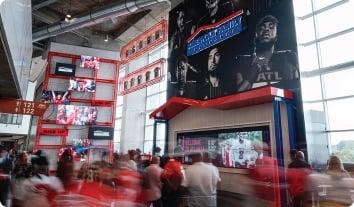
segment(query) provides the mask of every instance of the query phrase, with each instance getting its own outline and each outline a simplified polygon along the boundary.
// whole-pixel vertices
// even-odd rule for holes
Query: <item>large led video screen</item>
[[[70,94],[68,91],[58,91],[48,90],[44,90],[42,93],[41,97],[41,101],[45,103],[63,104],[69,104]]]
[[[69,86],[68,90],[71,91],[86,92],[90,92],[92,93],[96,91],[96,84],[95,80],[89,79],[75,78],[71,78],[69,82]]]
[[[285,89],[298,90],[300,86],[296,36],[293,9],[291,0],[264,1],[260,0],[253,1],[245,0],[185,0],[169,12],[169,49],[168,70],[169,76],[168,97],[177,96],[202,100],[207,100],[270,85]]]
[[[58,109],[57,113],[56,122],[57,124],[72,125],[92,125],[96,124],[97,116],[97,107],[87,106],[66,105],[58,105]]]
[[[197,152],[210,152],[213,162],[213,164],[219,167],[232,168],[251,168],[257,165],[258,162],[265,156],[270,156],[270,145],[269,126],[261,126],[259,127],[228,129],[181,133],[177,133],[177,144],[174,149],[174,153],[182,153],[186,155],[184,160],[187,165],[191,161],[187,155]]]
[[[98,57],[91,56],[87,56],[81,55],[81,58],[80,67],[87,69],[97,69],[95,70],[99,69],[100,62]]]

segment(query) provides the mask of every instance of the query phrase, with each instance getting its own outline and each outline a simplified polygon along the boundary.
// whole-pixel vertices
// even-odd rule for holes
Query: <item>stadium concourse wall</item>
[[[274,124],[275,126],[273,107],[273,103],[266,103],[268,104],[263,104],[228,110],[221,110],[215,109],[190,107],[183,111],[173,118],[169,120],[169,141],[168,150],[170,154],[173,154],[173,150],[176,146],[177,136],[178,133],[221,129],[263,126],[269,126],[271,151],[272,157],[276,157],[276,149]],[[218,190],[239,194],[252,195],[251,181],[247,175],[247,170],[231,168],[218,168],[221,176],[221,181],[218,186]],[[290,159],[289,154],[290,147],[288,131],[287,111],[285,104],[281,104],[281,111],[282,133],[284,160],[285,164],[289,163]]]

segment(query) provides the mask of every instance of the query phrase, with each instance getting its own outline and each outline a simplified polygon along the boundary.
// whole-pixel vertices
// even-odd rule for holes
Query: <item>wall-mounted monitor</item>
[[[89,139],[109,140],[113,140],[114,130],[114,128],[110,127],[100,127],[94,126],[89,128],[89,133],[88,135]]]
[[[97,107],[87,106],[66,105],[58,105],[58,109],[57,113],[56,122],[57,124],[72,125],[92,125],[96,124],[97,116]]]
[[[41,97],[41,101],[45,103],[66,104],[69,104],[70,95],[68,91],[58,91],[48,90],[44,90],[42,93]]]
[[[269,126],[260,126],[258,127],[252,127],[204,131],[181,133],[177,133],[177,145],[174,150],[175,153],[181,153],[185,154],[184,162],[188,164],[192,161],[188,155],[197,152],[210,152],[213,162],[213,164],[219,167],[232,168],[251,168],[257,165],[258,162],[265,156],[270,155],[270,143]]]
[[[87,92],[95,92],[96,88],[96,84],[95,80],[90,79],[72,78],[71,77],[68,90],[70,91]]]
[[[72,64],[62,63],[56,63],[55,73],[56,75],[71,76],[75,76],[76,65]]]
[[[82,55],[81,58],[81,60],[80,67],[88,69],[97,69],[95,70],[99,69],[99,65],[100,63],[99,58],[92,56],[86,56]]]

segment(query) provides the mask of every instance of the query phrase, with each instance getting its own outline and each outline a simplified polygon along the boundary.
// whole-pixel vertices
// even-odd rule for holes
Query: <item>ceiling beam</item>
[[[60,21],[60,19],[59,17],[55,17],[51,15],[49,15],[39,11],[32,11],[32,13],[33,17],[40,21],[45,23],[48,24],[52,24]],[[83,34],[77,31],[74,30],[70,32],[72,33],[88,41],[89,41],[89,38]]]
[[[32,14],[34,18],[38,20],[47,24],[50,24],[60,21],[60,19],[56,17],[51,16],[39,11],[32,11]]]
[[[60,0],[45,0],[41,1],[41,2],[34,5],[32,5],[32,11],[37,10],[43,7],[47,6],[56,2]]]
[[[151,12],[151,10],[149,9],[147,10],[145,10],[132,15],[128,17],[124,20],[122,20],[123,22],[123,24],[119,25],[119,27],[115,30],[110,32],[110,37],[111,35],[112,39],[116,39],[120,36],[131,27],[135,25],[138,21],[145,17],[145,16]]]

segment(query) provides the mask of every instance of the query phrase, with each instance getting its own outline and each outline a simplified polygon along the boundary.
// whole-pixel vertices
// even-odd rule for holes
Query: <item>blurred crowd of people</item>
[[[108,162],[109,153],[105,152],[101,154],[101,160],[90,163],[84,161],[79,170],[75,170],[75,161],[72,150],[69,148],[64,151],[59,158],[56,172],[50,172],[48,159],[41,149],[32,154],[24,152],[18,153],[1,148],[0,172],[0,193],[2,206],[26,207],[33,206],[47,207],[52,206],[97,206],[142,207],[207,206],[216,206],[216,187],[220,179],[218,169],[210,163],[210,155],[198,153],[191,156],[194,164],[184,169],[182,163],[183,156],[152,156],[148,154],[143,154],[139,149],[129,150],[127,154],[113,153],[112,162]]]
[[[264,157],[262,161],[254,168],[249,170],[249,175],[252,180],[253,190],[254,196],[261,199],[275,202],[282,204],[279,206],[302,207],[335,207],[354,206],[354,179],[352,179],[350,173],[344,169],[344,165],[339,157],[335,155],[330,155],[326,166],[321,170],[315,170],[305,159],[305,155],[302,151],[294,150],[290,150],[290,156],[291,160],[286,167],[279,167],[277,163],[281,161],[271,157]]]
[[[139,149],[129,150],[127,154],[113,153],[112,161],[108,163],[109,155],[105,150],[101,155],[100,160],[92,162],[82,162],[81,166],[75,170],[75,159],[71,148],[67,148],[60,156],[57,163],[57,168],[55,172],[49,172],[49,162],[45,154],[40,150],[33,153],[21,152],[17,153],[13,150],[6,151],[0,144],[0,198],[1,206],[27,207],[32,206],[39,206],[43,207],[78,206],[163,207],[217,207],[217,185],[221,180],[218,169],[212,163],[212,156],[207,152],[193,153],[188,156],[192,161],[192,165],[183,165],[184,154],[174,154],[174,156],[164,156],[144,154]],[[340,159],[334,155],[330,156],[324,173],[315,172],[305,160],[305,155],[302,151],[291,150],[291,161],[287,168],[281,169],[277,165],[278,160],[271,157],[265,157],[257,164],[255,168],[249,169],[248,177],[252,180],[254,198],[272,201],[276,201],[276,192],[286,191],[287,197],[286,206],[300,207],[305,206],[350,206],[352,202],[354,185],[349,173],[345,170]],[[235,186],[241,187],[240,180],[232,180]]]

